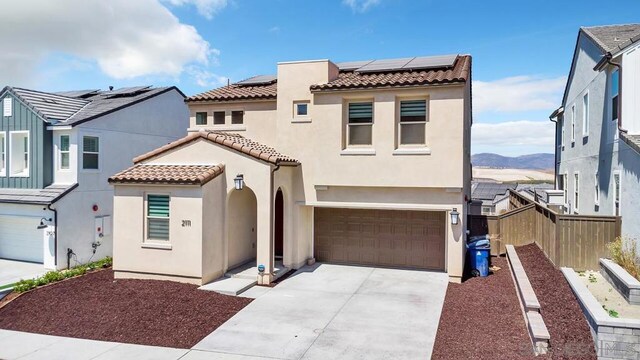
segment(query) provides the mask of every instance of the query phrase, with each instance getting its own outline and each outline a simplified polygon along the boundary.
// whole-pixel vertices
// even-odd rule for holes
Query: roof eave
[[[364,87],[358,86],[341,87],[319,88],[309,88],[312,93],[326,92],[345,91],[359,91],[372,90],[370,91],[385,89],[408,88],[431,87],[450,86],[454,86],[465,85],[468,81],[461,79],[453,81],[434,82],[418,84],[402,85],[395,85],[373,86]]]

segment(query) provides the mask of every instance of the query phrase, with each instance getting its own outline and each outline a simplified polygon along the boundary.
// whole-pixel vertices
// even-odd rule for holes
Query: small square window
[[[295,106],[296,112],[296,116],[307,116],[308,114],[308,103],[297,103]]]
[[[216,111],[213,113],[214,121],[214,125],[224,125],[225,123],[225,112],[223,111]]]
[[[207,113],[205,112],[197,112],[196,115],[196,125],[207,125]]]
[[[245,111],[232,111],[232,124],[243,124],[244,112]]]

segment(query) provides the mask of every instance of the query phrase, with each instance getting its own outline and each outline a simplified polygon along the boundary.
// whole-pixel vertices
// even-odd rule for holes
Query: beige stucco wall
[[[188,131],[210,130],[229,131],[235,132],[254,140],[260,142],[267,144],[274,144],[276,136],[276,100],[263,101],[250,102],[238,101],[222,103],[212,102],[197,102],[189,103],[189,108],[190,118]],[[231,112],[235,110],[244,110],[243,125],[231,124]],[[213,111],[226,111],[225,125],[213,125]],[[207,125],[195,125],[196,112],[208,112]]]
[[[118,278],[126,277],[133,272],[182,278],[179,280],[199,284],[203,275],[202,246],[202,231],[203,227],[202,216],[203,193],[201,187],[193,186],[172,187],[166,186],[141,186],[119,185],[115,187],[114,206],[114,223],[113,228],[114,244],[113,248],[114,258],[113,267]],[[145,194],[170,194],[170,241],[145,242]],[[182,227],[182,220],[191,220],[191,227]]]
[[[230,191],[228,202],[228,219],[230,220],[228,226],[229,232],[228,241],[229,245],[228,249],[229,269],[256,258],[257,235],[256,237],[257,217],[257,202],[255,194],[249,187],[245,187],[242,191]]]

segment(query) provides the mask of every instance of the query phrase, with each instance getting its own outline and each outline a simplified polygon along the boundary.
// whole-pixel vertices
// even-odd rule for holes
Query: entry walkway
[[[4,259],[0,259],[0,287],[5,285],[12,284],[22,279],[31,279],[43,275],[47,270],[41,264],[19,261]]]

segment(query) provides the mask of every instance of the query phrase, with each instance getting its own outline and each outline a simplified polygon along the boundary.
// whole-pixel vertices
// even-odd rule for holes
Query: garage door
[[[42,263],[44,250],[43,245],[43,231],[36,228],[39,223],[39,219],[28,217],[6,216],[0,216],[0,258],[10,259]]]
[[[314,208],[314,248],[316,261],[339,263],[444,270],[445,264],[445,232],[446,216],[445,212],[356,209]]]

